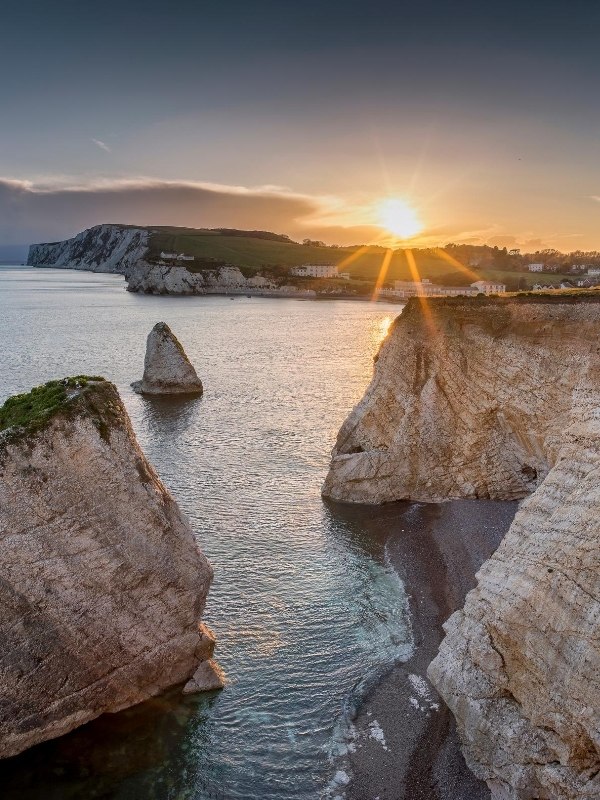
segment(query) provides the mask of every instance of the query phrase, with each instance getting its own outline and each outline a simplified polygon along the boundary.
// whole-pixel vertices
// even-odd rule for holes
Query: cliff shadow
[[[0,761],[0,780],[2,800],[78,800],[85,797],[94,800],[113,798],[124,800],[179,798],[220,800],[226,798],[220,775],[199,774],[195,753],[210,746],[210,709],[218,696],[217,691],[184,697],[178,689],[116,714],[106,714],[66,735],[40,744],[15,757]]]

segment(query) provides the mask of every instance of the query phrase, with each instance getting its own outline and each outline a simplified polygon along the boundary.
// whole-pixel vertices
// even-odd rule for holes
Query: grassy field
[[[558,284],[564,279],[575,280],[576,276],[560,273],[540,273],[518,272],[503,270],[491,270],[483,270],[481,274],[485,275],[485,279],[501,281],[508,285],[512,289],[530,289],[536,284]]]
[[[386,257],[386,249],[379,247],[335,247],[304,245],[289,241],[280,241],[252,236],[228,235],[212,230],[180,228],[152,228],[150,260],[158,259],[161,251],[184,253],[195,256],[197,270],[210,265],[228,264],[240,267],[247,273],[260,270],[270,270],[308,264],[334,264],[357,280],[376,281]],[[489,269],[473,269],[464,267],[432,250],[413,250],[414,264],[420,277],[452,285],[466,285],[480,279],[499,280],[507,284],[509,289],[528,288],[539,282],[557,283],[565,276],[556,274],[537,274]],[[415,275],[405,250],[394,250],[386,271],[386,280],[415,280]]]

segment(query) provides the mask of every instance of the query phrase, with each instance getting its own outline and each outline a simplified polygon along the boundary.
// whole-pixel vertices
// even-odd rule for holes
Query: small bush
[[[49,418],[64,405],[68,398],[69,389],[82,389],[91,381],[104,381],[102,377],[82,375],[51,381],[43,385],[36,387],[29,392],[9,397],[0,409],[0,431],[13,427],[25,427],[34,422],[40,422]]]

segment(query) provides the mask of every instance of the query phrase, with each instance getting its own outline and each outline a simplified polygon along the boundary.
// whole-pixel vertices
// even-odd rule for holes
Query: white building
[[[471,286],[476,288],[480,293],[487,295],[491,294],[504,293],[506,290],[506,285],[498,282],[492,281],[479,280],[471,284]]]
[[[587,271],[587,275],[590,276],[599,276],[600,274],[600,268],[596,267],[590,267]]]
[[[295,276],[302,277],[327,278],[339,278],[337,266],[331,265],[304,265],[299,267],[295,267],[290,270],[290,274]]]
[[[160,255],[161,259],[173,260],[184,261],[194,261],[196,257],[187,255],[183,253],[177,254],[178,253],[162,252],[162,250]]]
[[[434,284],[428,279],[424,279],[420,281],[404,281],[398,280],[394,281],[394,289],[385,292],[403,298],[416,297],[424,297],[467,296],[474,296],[479,293],[476,288],[461,286],[445,286]]]
[[[446,286],[434,284],[427,278],[420,281],[404,281],[398,280],[394,281],[394,289],[385,293],[404,298],[415,297],[441,297],[474,296],[482,293],[487,295],[506,292],[506,285],[491,281],[478,281],[468,286]]]
[[[531,272],[542,272],[544,269],[544,264],[542,263],[532,263],[528,265],[528,270]]]

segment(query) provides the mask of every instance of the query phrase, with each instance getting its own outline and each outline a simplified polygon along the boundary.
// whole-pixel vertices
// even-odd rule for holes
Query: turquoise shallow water
[[[385,558],[385,536],[372,537],[361,520],[321,501],[320,489],[337,429],[370,380],[373,356],[399,308],[394,305],[336,301],[318,302],[217,297],[161,298],[127,294],[121,277],[69,271],[1,268],[0,273],[0,335],[4,344],[0,370],[0,400],[50,379],[70,374],[101,374],[117,383],[143,449],[190,519],[199,542],[212,563],[216,574],[204,617],[218,636],[217,657],[231,680],[225,692],[184,699],[176,692],[130,711],[112,715],[0,765],[2,798],[101,798],[175,800],[186,798],[316,798],[331,780],[330,755],[337,751],[348,710],[358,703],[365,686],[395,660],[405,658],[412,646],[404,587]],[[130,391],[129,382],[141,377],[146,335],[156,321],[165,320],[179,337],[205,384],[202,400],[169,402],[143,399]]]

